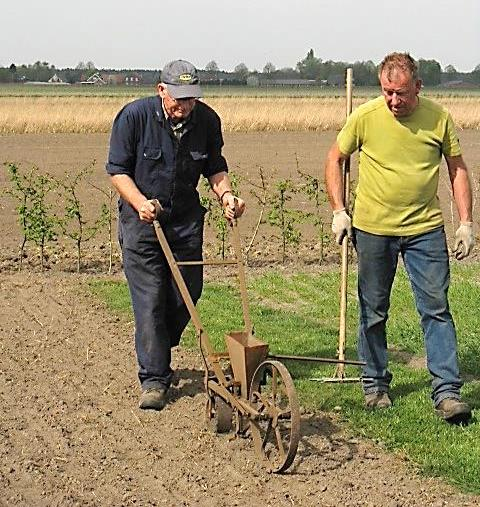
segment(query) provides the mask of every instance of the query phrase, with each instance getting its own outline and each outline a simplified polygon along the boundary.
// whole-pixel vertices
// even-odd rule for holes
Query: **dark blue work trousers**
[[[135,346],[138,364],[138,375],[143,390],[150,388],[161,388],[168,389],[172,380],[173,372],[170,365],[171,359],[171,348],[179,344],[181,336],[190,318],[189,312],[177,287],[154,231],[153,225],[120,218],[119,237],[123,255],[123,265],[130,292],[135,320]],[[202,260],[203,216],[186,224],[164,225],[162,227],[176,261]],[[199,298],[203,285],[203,266],[178,266],[195,304]]]

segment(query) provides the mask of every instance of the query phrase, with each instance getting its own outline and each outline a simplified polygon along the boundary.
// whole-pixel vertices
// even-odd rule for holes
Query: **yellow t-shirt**
[[[411,115],[403,118],[395,118],[381,96],[362,105],[354,111],[337,137],[338,147],[343,154],[348,155],[359,149],[359,177],[354,208],[353,225],[360,230],[379,235],[406,236],[427,232],[442,225],[443,219],[437,195],[439,179],[439,171],[442,155],[455,156],[462,154],[451,116],[443,107],[424,97],[419,97],[419,103]]]

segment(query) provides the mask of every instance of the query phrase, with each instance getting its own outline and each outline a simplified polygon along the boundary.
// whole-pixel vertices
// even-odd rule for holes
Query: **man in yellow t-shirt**
[[[407,53],[393,53],[386,56],[379,67],[379,77],[383,95],[362,105],[351,115],[328,153],[325,172],[327,190],[333,211],[332,229],[339,244],[347,234],[354,240],[358,258],[359,333],[358,350],[360,359],[366,362],[362,376],[366,408],[389,408],[392,402],[388,392],[392,376],[387,367],[387,345],[385,329],[390,301],[390,295],[399,255],[401,255],[412,286],[425,338],[428,368],[432,376],[432,397],[437,415],[450,422],[456,423],[468,421],[471,416],[471,408],[460,400],[461,381],[458,368],[456,334],[448,303],[449,261],[442,216],[437,195],[441,158],[445,158],[461,225],[456,232],[454,251],[458,260],[468,256],[474,245],[471,190],[467,168],[462,158],[459,144],[451,117],[447,111],[433,101],[418,96],[421,86],[416,63]],[[359,152],[359,177],[352,223],[345,209],[342,162],[358,148]]]

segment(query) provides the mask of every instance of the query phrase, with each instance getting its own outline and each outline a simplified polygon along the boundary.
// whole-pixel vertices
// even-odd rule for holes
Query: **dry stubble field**
[[[435,479],[422,478],[398,456],[389,455],[376,445],[346,436],[335,417],[324,414],[303,413],[302,441],[294,467],[286,476],[270,476],[259,465],[248,441],[212,436],[204,427],[200,360],[195,353],[179,349],[174,356],[180,377],[166,409],[159,414],[140,412],[136,407],[138,390],[135,378],[135,364],[132,342],[133,323],[113,316],[86,294],[87,275],[79,276],[66,272],[74,266],[62,263],[41,276],[36,270],[14,273],[11,260],[4,261],[0,277],[0,505],[47,506],[82,505],[291,506],[344,505],[349,506],[480,505],[480,499],[459,494]],[[232,168],[242,176],[256,178],[258,166],[285,176],[295,172],[295,152],[302,170],[314,174],[319,171],[334,133],[278,133],[226,133],[226,153]],[[0,159],[36,165],[57,175],[72,171],[97,158],[95,177],[98,184],[108,185],[102,168],[108,141],[106,134],[73,135],[69,134],[32,135],[0,136]],[[19,236],[10,200],[2,196],[0,210],[1,258],[14,256]],[[478,182],[480,165],[480,139],[477,131],[462,131],[460,135],[466,158]],[[255,221],[257,211],[252,200],[243,227]],[[94,208],[99,195],[87,190],[82,197]],[[5,173],[1,171],[0,187],[5,188]],[[448,198],[448,190],[442,185],[442,198]]]

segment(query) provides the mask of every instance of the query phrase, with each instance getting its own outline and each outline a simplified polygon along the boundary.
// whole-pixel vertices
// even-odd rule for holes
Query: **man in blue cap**
[[[157,87],[158,95],[140,99],[126,105],[115,118],[111,132],[110,147],[106,168],[114,187],[119,194],[119,239],[122,249],[124,270],[129,286],[135,320],[135,345],[139,369],[138,374],[142,390],[139,407],[143,409],[163,409],[167,400],[167,392],[172,380],[171,348],[177,345],[190,317],[182,298],[173,280],[152,225],[155,215],[155,200],[159,201],[164,210],[159,218],[173,253],[177,261],[201,260],[202,256],[204,209],[201,205],[196,188],[201,175],[207,178],[225,211],[226,219],[242,216],[245,206],[244,201],[233,194],[228,175],[227,163],[222,154],[223,141],[220,118],[210,107],[197,99],[202,96],[197,70],[191,63],[183,60],[176,60],[167,64],[162,71]],[[179,266],[194,302],[200,298],[203,284],[203,266]]]

